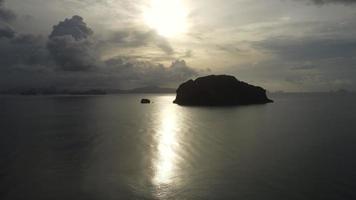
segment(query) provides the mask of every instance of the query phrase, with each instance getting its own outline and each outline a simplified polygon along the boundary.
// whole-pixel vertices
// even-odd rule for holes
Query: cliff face
[[[235,77],[226,75],[211,75],[209,76],[197,78],[196,81],[190,80],[180,85],[177,91],[177,95],[174,103],[181,105],[214,106],[226,106],[239,105],[258,104],[262,104],[274,102],[266,97],[266,90],[260,87],[254,86],[238,80]]]

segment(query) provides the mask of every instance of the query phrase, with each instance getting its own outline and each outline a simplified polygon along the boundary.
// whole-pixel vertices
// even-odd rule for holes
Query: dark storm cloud
[[[173,54],[173,49],[168,42],[153,32],[134,31],[130,30],[118,32],[116,37],[107,39],[103,38],[99,39],[94,36],[94,31],[88,27],[83,18],[79,16],[75,16],[60,22],[54,26],[51,34],[47,37],[30,34],[25,34],[18,32],[11,27],[11,22],[2,20],[0,24],[0,72],[0,81],[1,85],[0,89],[15,87],[46,87],[50,86],[65,87],[104,87],[109,88],[132,87],[148,85],[165,85],[183,81],[196,75],[198,72],[189,67],[183,60],[176,61],[167,67],[152,61],[139,61],[139,58],[129,56],[106,60],[101,60],[101,50],[107,48],[108,44],[113,44],[119,48],[136,48],[143,47],[153,44],[164,51],[167,54]]]
[[[3,21],[8,22],[13,20],[16,19],[16,15],[10,10],[4,7],[4,0],[0,0],[0,21]]]
[[[2,23],[0,20],[0,39],[3,38],[13,38],[15,35],[15,31],[13,30],[11,26],[5,23]]]
[[[49,40],[47,46],[50,53],[54,60],[58,65],[61,70],[68,71],[83,71],[92,69],[95,67],[96,61],[95,55],[93,49],[94,48],[91,41],[85,40],[81,40],[77,41],[72,36],[66,35],[67,36],[54,37]]]
[[[29,34],[19,34],[14,37],[10,39],[6,39],[0,40],[0,55],[1,59],[0,62],[0,66],[5,67],[18,66],[22,66],[26,68],[37,65],[37,66],[46,64],[49,62],[48,58],[48,54],[45,45],[45,39],[41,36],[37,36]]]
[[[152,31],[144,32],[130,30],[118,32],[111,38],[107,40],[97,41],[93,36],[94,32],[86,25],[82,18],[78,16],[75,16],[64,21],[53,27],[53,30],[49,37],[48,46],[49,51],[61,70],[66,71],[71,71],[84,72],[93,69],[98,75],[103,76],[115,77],[120,82],[135,82],[141,84],[162,84],[173,81],[181,81],[198,74],[195,70],[186,65],[185,61],[174,61],[171,66],[167,67],[147,61],[139,61],[132,57],[122,58],[124,57],[100,61],[99,56],[100,52],[95,50],[99,43],[103,49],[107,44],[113,44],[120,48],[126,48],[130,47],[135,48],[144,46],[153,43],[168,54],[174,53],[168,42],[161,38]]]
[[[14,37],[15,33],[15,32],[9,23],[15,19],[16,17],[16,16],[12,11],[5,8],[4,5],[4,0],[0,0],[0,39],[3,38],[10,38]]]
[[[99,54],[98,49],[105,49],[108,45],[113,45],[118,48],[137,48],[147,46],[151,44],[155,45],[167,54],[171,55],[174,51],[173,49],[167,41],[159,36],[154,31],[148,31],[128,30],[116,32],[113,37],[99,41],[93,37],[94,32],[87,25],[81,16],[74,16],[70,19],[66,19],[53,27],[53,30],[49,37],[48,45],[48,49],[61,70],[68,71],[79,71],[92,70],[103,64],[103,63],[99,61]]]
[[[41,36],[31,35],[33,34],[14,33],[13,37],[0,38],[0,89],[8,89],[18,87],[35,87],[44,85],[50,82],[48,73],[44,74],[49,68],[45,66],[52,66],[51,60],[48,56],[48,52],[46,48],[46,38]]]
[[[83,18],[79,16],[75,15],[70,19],[66,19],[62,21],[58,23],[60,24],[53,26],[53,30],[49,37],[50,39],[56,37],[67,36],[71,36],[76,40],[82,40],[86,39],[91,36],[93,32],[87,25],[83,20]]]
[[[95,67],[97,59],[94,50],[95,48],[91,36],[93,35],[93,31],[87,26],[82,17],[78,16],[74,16],[70,19],[66,19],[57,25],[53,26],[53,30],[49,37],[48,45],[47,46],[50,53],[56,63],[57,63],[61,70],[68,71],[80,71],[93,69]]]
[[[0,0],[0,58],[0,69],[2,70],[5,68],[13,67],[17,67],[16,70],[17,70],[21,67],[27,70],[33,66],[42,65],[48,61],[47,53],[45,45],[45,40],[43,37],[30,34],[26,34],[18,33],[12,28],[11,23],[16,19],[16,15],[12,11],[5,8],[4,5],[4,1]]]

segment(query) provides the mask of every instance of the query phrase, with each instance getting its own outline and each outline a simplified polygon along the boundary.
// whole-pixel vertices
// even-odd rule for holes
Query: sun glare
[[[187,16],[186,10],[181,0],[151,0],[148,8],[144,13],[144,19],[146,24],[151,28],[157,31],[157,33],[163,36],[168,37],[172,37],[176,36],[185,32],[187,28],[187,24],[186,20]]]
[[[168,107],[163,110],[161,119],[162,121],[158,130],[157,135],[157,139],[158,149],[157,156],[154,162],[155,164],[156,172],[153,180],[155,184],[159,185],[162,184],[169,184],[174,176],[175,166],[177,157],[176,153],[177,143],[178,145],[176,132],[178,131],[176,115],[176,110],[172,107]]]

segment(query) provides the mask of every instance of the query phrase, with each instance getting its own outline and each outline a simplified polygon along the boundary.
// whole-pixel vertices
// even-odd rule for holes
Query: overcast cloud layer
[[[313,3],[318,4],[334,3],[340,3],[347,4],[356,3],[356,1],[354,0],[311,0]]]
[[[142,13],[147,5],[147,1],[141,0],[56,0],[52,1],[36,0],[14,0],[8,1],[0,0],[0,90],[27,87],[106,88],[128,88],[151,85],[175,87],[181,82],[191,78],[209,73],[224,74],[232,74],[240,79],[263,86],[272,91],[282,90],[289,91],[325,91],[343,89],[356,90],[356,0],[290,0],[286,1],[274,0],[269,1],[251,0],[211,0],[183,1],[188,13],[189,30],[179,37],[169,38],[161,36],[151,29],[143,22]]]

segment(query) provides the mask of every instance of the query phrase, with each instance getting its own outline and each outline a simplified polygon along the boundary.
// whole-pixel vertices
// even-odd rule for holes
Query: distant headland
[[[173,102],[179,105],[202,106],[231,106],[238,105],[261,104],[269,103],[274,102],[268,98],[266,94],[266,90],[261,87],[256,86],[237,80],[234,76],[224,75],[208,75],[210,76],[201,77],[194,80],[190,80],[180,85],[177,90],[177,94],[176,98]]]

